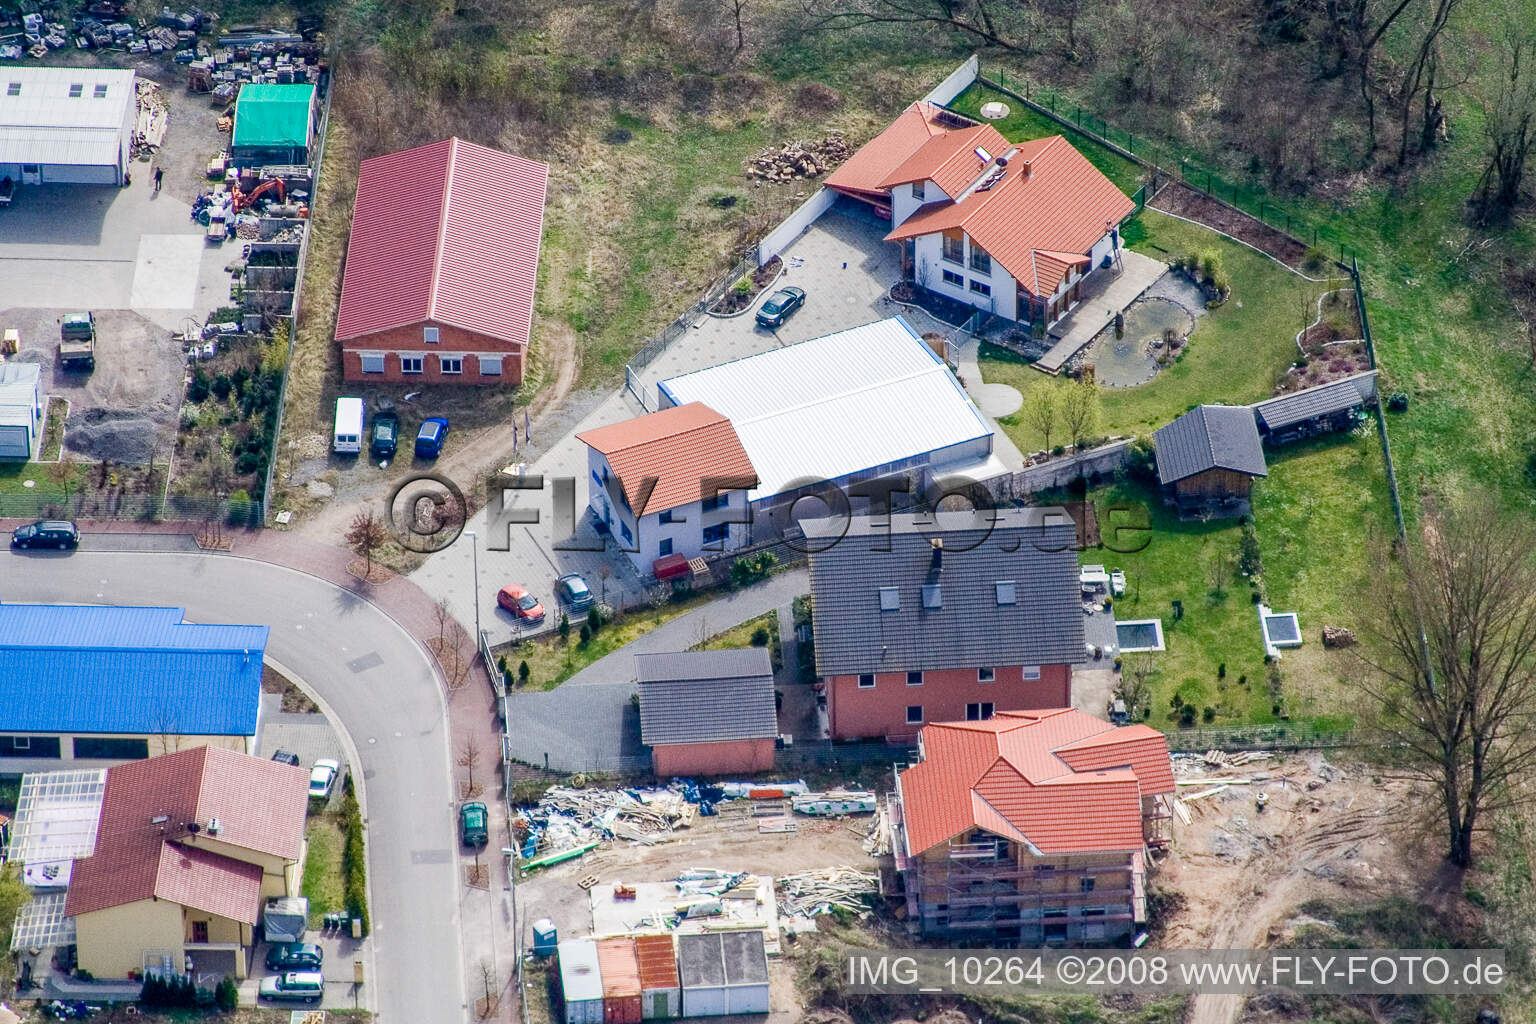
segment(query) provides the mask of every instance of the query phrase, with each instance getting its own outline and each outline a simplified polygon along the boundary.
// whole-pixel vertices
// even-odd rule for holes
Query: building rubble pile
[[[776,148],[771,147],[749,161],[746,170],[747,176],[767,181],[787,181],[816,177],[829,171],[846,160],[850,154],[848,143],[840,132],[832,132],[820,141],[806,143],[797,141],[784,144]]]
[[[813,917],[841,910],[863,918],[869,916],[872,897],[878,893],[878,875],[846,867],[836,867],[780,877],[776,881],[780,914],[801,917]]]

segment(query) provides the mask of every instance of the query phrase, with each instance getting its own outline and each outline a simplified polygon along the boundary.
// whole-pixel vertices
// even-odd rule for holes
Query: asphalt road
[[[293,570],[232,556],[136,551],[6,552],[0,555],[0,601],[182,606],[190,621],[267,624],[271,627],[267,656],[296,674],[316,693],[347,742],[368,821],[370,901],[376,967],[372,995],[381,1020],[429,1024],[461,1024],[468,1010],[460,947],[456,837],[445,704],[425,652],[383,612],[342,588]]]

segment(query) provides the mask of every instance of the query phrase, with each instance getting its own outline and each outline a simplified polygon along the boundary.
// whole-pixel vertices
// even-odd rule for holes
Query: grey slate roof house
[[[778,729],[772,662],[767,648],[755,648],[635,655],[642,742],[652,748],[653,768],[658,776],[727,774],[771,770]]]
[[[925,722],[989,717],[998,711],[1069,705],[1071,665],[1084,660],[1084,632],[1073,522],[1062,509],[1028,509],[811,520],[802,523],[810,553],[816,669],[822,680],[832,737],[880,736],[907,739]]]
[[[1253,410],[1243,406],[1200,405],[1154,432],[1156,464],[1160,483],[1170,491],[1170,499],[1183,510],[1202,507],[1209,511],[1237,513],[1250,494],[1252,478],[1267,475],[1267,468]]]

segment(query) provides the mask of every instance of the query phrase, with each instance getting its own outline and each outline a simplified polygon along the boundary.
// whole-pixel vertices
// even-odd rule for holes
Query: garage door
[[[31,440],[28,428],[21,426],[0,426],[0,458],[16,458],[27,459],[31,457]]]
[[[78,165],[44,165],[42,178],[43,184],[118,184],[117,169],[115,165],[100,166]]]

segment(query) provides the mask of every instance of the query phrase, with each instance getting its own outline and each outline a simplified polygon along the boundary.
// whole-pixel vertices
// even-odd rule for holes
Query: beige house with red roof
[[[903,243],[903,268],[920,286],[1009,320],[1049,326],[1082,301],[1084,279],[1109,265],[1119,249],[1118,225],[1136,206],[1061,135],[1013,145],[990,125],[974,123],[929,103],[915,103],[829,177],[827,187],[870,204],[889,218],[893,229],[885,240]]]
[[[304,769],[212,746],[200,746],[107,769],[92,852],[72,862],[64,913],[74,920],[79,966],[100,978],[118,978],[167,966],[178,973],[202,951],[222,951],[222,962],[233,956],[236,977],[244,977],[255,927],[266,899],[298,894],[305,846],[308,776]]]
[[[922,935],[983,943],[1061,944],[1106,943],[1122,938],[1146,921],[1145,853],[1166,815],[1165,799],[1176,790],[1165,736],[1144,725],[1117,727],[1072,708],[1001,712],[989,719],[928,725],[919,736],[920,763],[899,772],[891,810],[895,864],[904,884],[909,927]]]

